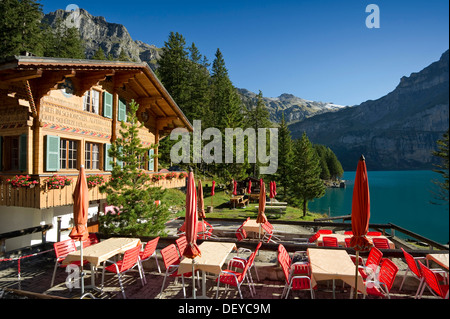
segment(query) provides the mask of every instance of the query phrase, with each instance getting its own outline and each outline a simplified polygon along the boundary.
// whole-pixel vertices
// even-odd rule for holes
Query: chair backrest
[[[127,250],[126,250],[119,269],[119,272],[122,272],[132,268],[138,261],[139,255],[140,250],[142,245],[140,244],[135,247]]]
[[[53,244],[56,257],[59,259],[66,257],[68,254],[77,250],[74,239],[68,239],[63,241],[57,242]]]
[[[239,242],[240,241],[244,239],[247,238],[247,234],[244,228],[243,229],[243,225],[242,225],[236,230],[235,234]]]
[[[96,234],[94,233],[89,233],[89,235],[87,239],[83,241],[83,248],[85,248],[95,244],[99,242],[99,241]]]
[[[257,253],[260,248],[262,244],[261,240],[256,247],[255,251],[255,255]]]
[[[353,232],[351,231],[346,231],[345,230],[344,235],[353,235]]]
[[[273,228],[271,228],[269,224],[265,223],[262,223],[261,226],[267,234],[273,234]]]
[[[422,278],[422,274],[416,263],[416,262],[413,256],[407,252],[401,247],[402,252],[403,250],[404,257],[409,268],[418,278]]]
[[[332,230],[326,229],[325,229],[318,230],[318,233],[321,234],[331,234],[333,233]]]
[[[385,238],[380,238],[374,237],[372,240],[375,247],[379,248],[380,249],[389,249],[389,243],[387,239]]]
[[[375,247],[372,247],[367,258],[365,266],[373,265],[378,266],[382,258],[383,254],[380,250]]]
[[[175,244],[171,244],[166,247],[162,249],[161,250],[160,252],[166,269],[171,265],[175,265],[179,264],[180,260]]]
[[[286,267],[289,274],[289,269],[292,262],[292,261],[284,246],[281,243],[278,247],[278,253],[277,257],[278,261],[282,267]]]
[[[176,241],[176,245],[178,249],[180,256],[181,257],[182,257],[187,246],[187,240],[185,235],[181,235]]]
[[[367,231],[367,236],[381,236],[382,234],[381,232],[375,231],[369,231],[368,233]]]
[[[151,256],[152,256],[156,249],[160,237],[159,236],[150,241],[148,241],[144,249],[143,253],[141,257],[142,260],[149,258]]]
[[[345,243],[346,248],[347,247],[351,247],[350,246],[351,237],[348,237],[344,239]]]
[[[430,288],[431,289],[440,296],[440,297],[445,298],[444,292],[441,288],[441,286],[437,277],[435,273],[419,261],[418,262],[419,264],[424,278],[426,283]]]
[[[310,263],[308,262],[296,262],[291,269],[292,272],[296,275],[305,275],[310,276]]]
[[[398,272],[398,266],[391,261],[390,259],[384,258],[381,262],[379,274],[379,282],[386,284],[388,291],[390,291],[392,287],[395,280],[396,275]]]
[[[315,234],[311,236],[308,240],[309,243],[313,243],[320,237],[320,233],[318,232],[315,233]]]
[[[323,246],[326,247],[338,247],[338,241],[336,237],[325,236],[321,239],[323,239]]]

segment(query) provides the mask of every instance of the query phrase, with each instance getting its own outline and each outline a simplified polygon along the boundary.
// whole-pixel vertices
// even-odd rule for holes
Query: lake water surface
[[[368,171],[371,211],[370,223],[392,223],[443,244],[449,243],[449,205],[437,205],[429,203],[434,200],[432,191],[438,190],[431,180],[439,179],[440,175],[432,171]],[[327,189],[325,196],[310,202],[307,208],[313,212],[328,213],[332,216],[339,216],[351,214],[352,197],[355,172],[345,172],[343,178],[346,182],[346,188],[333,188]],[[398,231],[395,235],[401,235]]]

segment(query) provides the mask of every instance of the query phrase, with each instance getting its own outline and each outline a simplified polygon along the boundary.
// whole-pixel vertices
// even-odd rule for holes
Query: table
[[[431,260],[435,262],[448,271],[449,269],[449,254],[441,254],[435,253],[437,254],[432,253],[434,254],[427,254],[426,257],[427,260]]]
[[[194,265],[192,263],[192,259],[185,258],[179,263],[178,273],[183,274],[183,273],[192,272],[192,267],[194,266],[194,270],[202,270],[202,297],[206,298],[206,272],[212,273],[218,275],[220,274],[223,265],[232,249],[237,250],[236,243],[218,242],[214,242],[206,241],[199,245],[201,256],[197,256],[194,260]]]
[[[355,265],[348,254],[345,250],[326,249],[312,248],[308,248],[307,251],[311,267],[311,283],[312,287],[316,286],[318,281],[329,280],[333,280],[333,298],[335,297],[334,292],[334,282],[336,279],[340,279],[351,286],[353,291],[355,284]],[[365,286],[362,278],[358,271],[357,289],[364,294],[366,294]]]
[[[230,199],[231,206],[234,208],[241,206],[245,206],[248,201],[248,199],[244,199],[244,196],[240,195],[239,196],[235,196]]]
[[[257,224],[256,219],[249,219],[243,226],[246,232],[252,232],[264,235],[265,233],[264,229],[261,227],[260,223],[258,223]]]
[[[127,250],[135,247],[141,243],[140,238],[130,238],[114,237],[100,242],[96,244],[83,248],[83,259],[89,262],[91,266],[91,286],[93,286],[88,288],[95,288],[95,283],[94,268],[98,267],[101,263],[118,254],[123,253]],[[80,250],[70,253],[67,255],[63,262],[63,264],[67,265],[75,261],[80,261]]]
[[[346,247],[345,243],[345,239],[347,238],[351,238],[352,236],[353,235],[337,234],[320,234],[320,236],[317,241],[318,241],[318,243],[322,244],[324,235],[325,236],[328,237],[332,237],[337,238],[339,246]],[[381,238],[386,238],[388,241],[390,248],[391,249],[395,249],[395,245],[390,239],[385,236],[366,236],[368,240],[372,243],[372,238],[376,237]]]

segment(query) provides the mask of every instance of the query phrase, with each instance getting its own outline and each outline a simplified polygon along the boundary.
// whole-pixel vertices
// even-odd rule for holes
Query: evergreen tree
[[[45,43],[44,56],[63,58],[81,59],[85,58],[84,49],[83,45],[78,29],[74,27],[69,28],[65,25],[61,19],[56,19],[55,25],[53,29],[47,26],[43,29],[44,36],[47,40]]]
[[[118,58],[116,59],[119,61],[130,61],[130,59],[128,55],[127,55],[123,49],[122,49],[120,53]]]
[[[43,55],[44,48],[42,28],[41,29],[42,5],[36,0],[2,0],[0,3],[0,56],[4,57],[22,54],[26,51],[39,56]]]
[[[91,59],[96,60],[106,60],[106,56],[104,50],[103,51],[102,47],[99,47],[97,51],[94,54]]]
[[[325,187],[320,177],[321,170],[320,167],[320,163],[317,154],[305,133],[303,133],[302,138],[294,142],[294,156],[295,160],[292,168],[291,192],[294,203],[300,206],[301,205],[303,209],[303,217],[306,217],[307,202],[316,198],[322,197],[325,193]]]
[[[281,192],[283,200],[286,200],[288,196],[288,189],[290,185],[290,179],[292,175],[293,157],[293,143],[291,138],[291,134],[285,120],[284,111],[282,114],[282,119],[279,127],[278,144],[278,169],[276,174],[275,179],[278,185],[277,189],[281,189]]]
[[[263,99],[263,95],[260,90],[257,96],[256,106],[250,105],[246,115],[246,126],[254,129],[257,134],[259,128],[269,128],[273,126],[269,119],[270,116],[266,106]],[[256,163],[253,164],[253,176],[258,178],[258,173],[260,164],[257,157]],[[269,135],[267,135],[266,142],[269,146],[270,141],[269,139]],[[258,145],[256,145],[256,150],[258,149]],[[269,134],[269,132],[266,133]]]
[[[326,149],[326,160],[327,166],[330,176],[330,178],[336,180],[336,179],[340,179],[343,175],[344,171],[341,164],[333,151],[328,147]]]
[[[165,192],[159,188],[151,187],[149,176],[141,169],[142,161],[147,160],[149,148],[143,148],[138,133],[138,128],[142,126],[135,115],[139,107],[133,100],[130,104],[130,111],[127,118],[127,123],[121,122],[120,136],[114,141],[109,151],[109,155],[117,160],[114,162],[110,181],[101,187],[100,191],[107,194],[107,200],[109,204],[118,207],[120,211],[100,216],[100,225],[102,233],[136,236],[151,236],[164,235],[165,225],[169,216],[169,212],[163,201],[161,205],[155,205],[155,200],[161,200]],[[154,148],[153,144],[150,148]]]

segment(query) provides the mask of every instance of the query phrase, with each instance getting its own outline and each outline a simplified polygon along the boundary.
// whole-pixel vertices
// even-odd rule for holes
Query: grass
[[[229,201],[232,195],[223,190],[216,187],[212,202],[211,199],[211,188],[206,181],[203,188],[205,209],[212,204],[213,208],[213,212],[205,214],[207,218],[248,218],[246,217],[256,218],[258,211],[257,207],[258,203],[256,202],[248,204],[245,208],[239,208],[233,209],[229,207]],[[178,211],[175,215],[175,217],[185,217],[185,193],[178,189],[166,189],[165,202],[170,206],[174,206]],[[311,221],[317,218],[325,217],[323,216],[325,215],[309,212],[303,218],[303,211],[297,207],[288,206],[286,210],[286,214],[281,215],[277,220],[284,221]],[[276,218],[270,218],[278,215],[267,214],[271,220]]]

